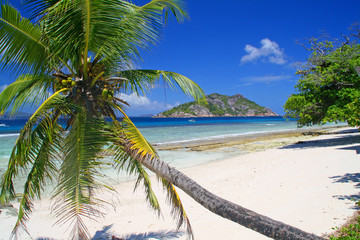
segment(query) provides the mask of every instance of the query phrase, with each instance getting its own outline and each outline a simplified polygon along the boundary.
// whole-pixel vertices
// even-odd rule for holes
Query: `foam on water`
[[[17,137],[21,134],[17,133],[14,133],[10,134],[0,134],[0,138],[6,137],[4,138],[9,137]]]

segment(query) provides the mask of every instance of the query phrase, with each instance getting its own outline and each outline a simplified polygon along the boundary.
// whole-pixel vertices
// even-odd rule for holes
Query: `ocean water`
[[[296,129],[296,120],[286,120],[282,117],[215,117],[211,118],[169,118],[171,119],[134,118],[133,121],[150,143],[161,144],[201,140],[227,137],[257,133]]]
[[[193,141],[220,138],[264,132],[288,130],[296,129],[296,120],[286,120],[281,117],[215,117],[213,118],[197,118],[193,119],[189,118],[132,118],[132,120],[149,142],[153,144],[180,143]],[[209,153],[203,152],[192,152],[180,150],[178,151],[159,151],[160,158],[173,166],[181,168],[200,164],[211,161],[214,161],[241,154],[240,152],[213,152]],[[12,149],[22,127],[25,123],[27,119],[18,119],[14,120],[0,120],[0,175],[5,171]],[[128,177],[123,174],[115,173],[105,169],[105,173],[111,177],[107,180],[114,183],[128,180]]]

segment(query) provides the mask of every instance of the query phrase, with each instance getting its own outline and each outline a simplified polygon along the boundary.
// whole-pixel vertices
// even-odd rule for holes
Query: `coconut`
[[[106,98],[108,97],[108,89],[104,88],[106,89],[103,89],[102,94],[103,97]]]

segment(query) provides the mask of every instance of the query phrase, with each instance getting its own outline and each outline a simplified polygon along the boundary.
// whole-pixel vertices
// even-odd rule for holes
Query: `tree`
[[[321,124],[328,122],[337,122],[341,121],[346,122],[351,126],[360,126],[360,78],[356,71],[357,67],[360,66],[360,46],[357,42],[357,37],[350,42],[351,37],[347,37],[341,42],[337,41],[323,40],[314,38],[309,41],[310,48],[307,48],[311,53],[306,65],[296,72],[300,77],[296,87],[296,93],[290,96],[284,106],[287,117],[298,118],[298,126]]]
[[[2,204],[13,200],[16,196],[14,185],[14,178],[26,170],[27,177],[21,197],[18,218],[13,231],[14,236],[22,229],[26,229],[25,224],[33,209],[33,200],[41,198],[41,191],[50,180],[56,182],[55,196],[58,200],[55,206],[57,216],[64,221],[71,221],[73,225],[72,238],[89,239],[89,234],[83,221],[84,217],[92,218],[102,214],[100,207],[106,203],[96,194],[97,188],[112,188],[99,181],[99,171],[105,165],[110,164],[137,176],[135,188],[142,183],[144,187],[147,201],[156,212],[160,212],[159,204],[152,190],[150,181],[145,167],[157,174],[173,207],[174,217],[178,219],[178,227],[185,223],[191,239],[191,227],[185,211],[174,186],[178,186],[204,206],[214,212],[266,235],[278,239],[321,239],[315,236],[260,215],[215,196],[175,169],[160,161],[155,150],[144,138],[125,113],[124,106],[128,104],[118,97],[117,93],[129,92],[144,93],[161,80],[172,86],[176,86],[199,101],[204,100],[204,93],[198,85],[189,79],[179,74],[167,71],[133,69],[134,62],[140,58],[139,49],[146,49],[157,42],[167,16],[171,13],[180,21],[187,17],[181,0],[154,0],[140,7],[128,2],[119,0],[36,0],[28,2],[28,7],[32,12],[32,21],[22,17],[18,11],[9,5],[2,5],[0,15],[0,52],[2,56],[1,63],[4,68],[21,75],[0,94],[0,111],[4,112],[10,108],[14,114],[25,105],[40,105],[21,131],[10,157],[8,167],[2,178],[0,198]],[[115,115],[121,114],[120,121]]]
[[[41,191],[48,181],[57,181],[55,192],[57,198],[56,213],[60,219],[73,222],[73,237],[81,239],[89,239],[89,234],[83,222],[84,217],[92,218],[102,214],[96,206],[103,205],[104,201],[95,195],[96,188],[107,187],[99,182],[99,170],[108,163],[137,176],[136,188],[139,184],[144,184],[147,201],[159,215],[160,211],[159,204],[152,190],[149,178],[141,163],[145,154],[157,155],[155,151],[143,137],[124,112],[123,107],[128,104],[116,95],[121,92],[144,93],[161,79],[172,86],[176,86],[199,101],[204,95],[200,87],[189,79],[177,73],[157,70],[139,70],[132,67],[139,57],[139,50],[148,48],[157,42],[167,16],[171,13],[181,22],[187,15],[183,8],[183,2],[174,0],[155,0],[141,7],[125,1],[111,1],[107,0],[79,1],[38,0],[28,2],[27,8],[32,9],[33,21],[23,18],[16,9],[8,5],[1,5],[0,34],[0,51],[2,55],[1,61],[4,68],[22,75],[0,94],[0,111],[4,112],[11,107],[13,113],[25,105],[40,105],[22,130],[10,157],[8,167],[2,178],[1,203],[7,202],[15,198],[13,179],[24,170],[29,171],[21,198],[18,218],[13,233],[25,228],[25,224],[33,208],[33,199],[40,199]],[[178,218],[179,226],[185,221],[190,234],[191,228],[182,204],[173,185],[165,179],[160,178],[174,209],[174,217]],[[116,119],[116,114],[123,114],[120,120]]]

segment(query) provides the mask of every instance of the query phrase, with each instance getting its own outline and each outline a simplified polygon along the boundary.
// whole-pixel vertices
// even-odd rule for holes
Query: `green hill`
[[[189,102],[178,106],[171,109],[158,114],[153,117],[207,117],[230,116],[279,116],[268,108],[261,106],[239,94],[232,96],[223,95],[215,93],[206,96],[208,104],[201,105],[195,102]]]

